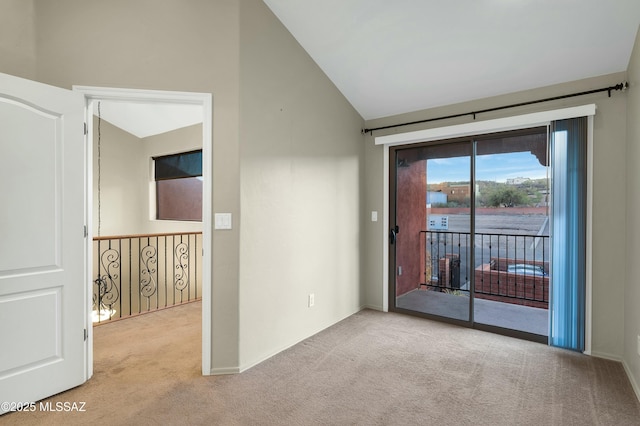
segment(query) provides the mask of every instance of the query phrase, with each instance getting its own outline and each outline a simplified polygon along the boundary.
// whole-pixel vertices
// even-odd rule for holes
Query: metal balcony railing
[[[550,253],[548,236],[540,235],[513,235],[477,233],[473,242],[470,233],[442,231],[420,231],[421,248],[420,259],[421,264],[420,285],[440,292],[471,292],[471,273],[474,279],[473,297],[547,309],[549,298],[549,263]],[[471,249],[475,249],[475,263],[471,265]]]
[[[93,305],[94,323],[127,317],[200,299],[202,292],[201,284],[202,280],[201,272],[202,232],[186,233],[155,234],[97,237],[93,239]]]

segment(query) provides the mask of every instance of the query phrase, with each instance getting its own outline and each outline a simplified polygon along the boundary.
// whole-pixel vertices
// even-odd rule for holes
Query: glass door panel
[[[549,211],[549,167],[546,128],[538,128],[519,134],[480,139],[476,143],[475,175],[476,189],[474,222],[475,240],[474,290],[474,322],[527,333],[546,336],[548,332],[548,314],[550,278]]]
[[[470,321],[470,298],[472,257],[471,248],[471,200],[472,192],[471,163],[472,141],[459,142],[393,150],[392,154],[395,200],[391,210],[391,220],[392,296],[392,308],[417,312],[466,322]]]

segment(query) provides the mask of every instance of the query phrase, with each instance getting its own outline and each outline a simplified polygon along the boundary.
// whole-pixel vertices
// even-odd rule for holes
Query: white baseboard
[[[378,311],[384,311],[383,307],[382,306],[365,304],[366,305],[361,306],[361,308],[360,310],[366,309],[370,309]]]
[[[221,368],[214,368],[210,370],[210,375],[223,375],[236,374],[240,373],[240,369],[237,367],[223,367]]]
[[[623,360],[621,356],[612,354],[594,351],[592,351],[590,355],[591,356],[609,360],[613,361],[622,362]]]
[[[328,325],[316,330],[308,336],[301,339],[292,343],[277,349],[271,353],[258,359],[248,363],[240,366],[237,372],[241,373],[261,363],[283,351],[286,350],[324,330],[332,326],[362,310],[363,308],[361,307],[354,312],[347,315]]]
[[[628,378],[630,382],[638,401],[640,401],[640,387],[637,382],[631,370],[626,362],[622,357],[615,355],[604,353],[593,352],[592,356],[609,360],[616,361],[621,363]]]
[[[623,359],[622,364],[627,375],[638,400],[640,401],[640,388],[633,374],[627,363],[626,363]]]

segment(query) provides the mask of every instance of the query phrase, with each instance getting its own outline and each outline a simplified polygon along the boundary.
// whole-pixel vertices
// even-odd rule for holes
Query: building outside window
[[[156,220],[202,221],[202,150],[193,151],[169,155],[154,157],[154,175],[156,191]]]

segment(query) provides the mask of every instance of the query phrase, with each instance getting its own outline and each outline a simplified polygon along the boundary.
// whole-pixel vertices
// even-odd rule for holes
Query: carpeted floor
[[[158,424],[263,425],[640,425],[640,406],[621,364],[511,338],[407,316],[365,310],[306,340],[239,375],[204,377],[200,375],[200,303],[194,303],[97,327],[94,339],[95,352],[94,377],[84,385],[51,398],[46,402],[85,402],[85,412],[52,412],[12,413],[0,417],[0,425],[154,425]]]

